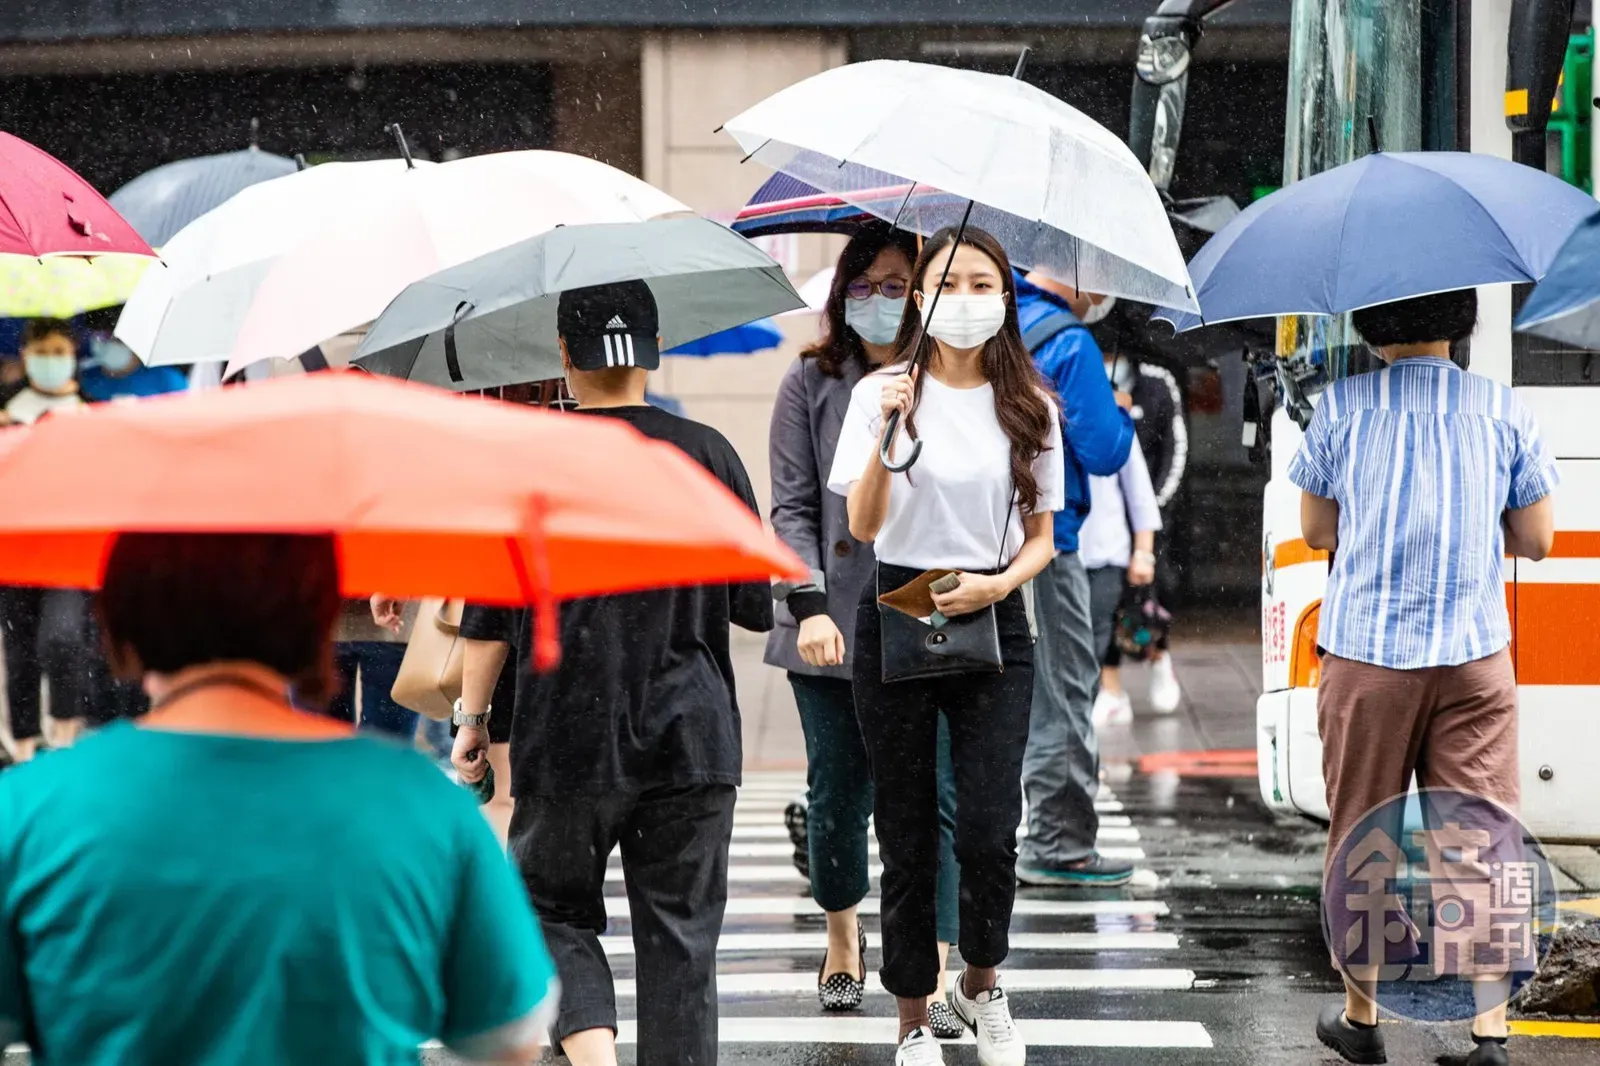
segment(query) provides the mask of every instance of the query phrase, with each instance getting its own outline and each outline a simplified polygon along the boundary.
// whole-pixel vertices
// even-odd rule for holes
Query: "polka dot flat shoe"
[[[818,998],[824,1012],[854,1011],[861,1006],[865,989],[866,967],[865,957],[867,946],[865,930],[858,923],[859,977],[844,973],[836,973],[824,978],[823,973],[827,965],[826,956],[818,975]]]

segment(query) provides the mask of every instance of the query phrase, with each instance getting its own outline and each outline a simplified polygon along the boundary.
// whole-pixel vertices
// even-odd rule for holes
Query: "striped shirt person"
[[[1323,662],[1316,700],[1330,826],[1323,898],[1328,943],[1345,966],[1345,1003],[1326,1005],[1316,1023],[1318,1039],[1351,1062],[1385,1062],[1377,1016],[1374,962],[1412,960],[1419,946],[1407,929],[1396,944],[1352,915],[1347,903],[1359,889],[1340,852],[1347,844],[1371,853],[1364,834],[1383,828],[1392,842],[1401,840],[1400,809],[1412,781],[1433,792],[1427,806],[1428,828],[1445,819],[1482,836],[1478,861],[1509,862],[1521,845],[1514,813],[1520,797],[1517,691],[1502,570],[1505,552],[1540,559],[1551,549],[1557,470],[1536,425],[1510,389],[1461,369],[1449,359],[1451,345],[1468,337],[1476,324],[1476,295],[1470,288],[1355,311],[1354,326],[1388,366],[1333,383],[1323,394],[1287,476],[1302,490],[1302,528],[1309,546],[1334,552],[1318,630]],[[1475,998],[1473,1066],[1505,1066],[1506,1004],[1487,993]],[[1461,808],[1442,799],[1453,794],[1470,801]],[[1453,963],[1443,962],[1441,976],[1459,976]],[[1361,821],[1381,809],[1377,827]]]
[[[1483,658],[1508,646],[1510,633],[1502,573],[1502,513],[1532,506],[1555,490],[1559,474],[1532,418],[1508,387],[1462,370],[1445,357],[1409,357],[1381,370],[1336,381],[1325,391],[1287,476],[1301,490],[1339,503],[1338,550],[1331,565],[1318,642],[1332,655],[1396,669],[1457,665]]]

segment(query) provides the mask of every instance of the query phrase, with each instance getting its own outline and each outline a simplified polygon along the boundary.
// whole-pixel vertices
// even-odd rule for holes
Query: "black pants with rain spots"
[[[601,796],[517,797],[509,830],[509,850],[523,877],[562,985],[560,1014],[551,1034],[553,1047],[577,1031],[618,1027],[613,976],[600,938],[608,923],[604,890],[609,855],[619,847],[635,951],[634,968],[637,984],[637,1066],[715,1066],[718,1040],[716,960],[727,897],[729,851],[736,791],[732,785],[689,785]]]
[[[920,571],[880,564],[878,583],[868,582],[858,609],[853,679],[856,708],[875,779],[875,820],[882,864],[883,986],[897,998],[930,996],[938,986],[936,899],[939,846],[937,759],[938,718],[941,710],[948,723],[956,788],[955,854],[959,867],[959,949],[963,961],[978,967],[997,967],[1007,956],[1016,885],[1017,832],[1022,812],[1022,765],[1028,737],[1033,685],[1033,644],[1020,592],[995,605],[1004,669],[1000,674],[979,673],[883,683],[878,592],[900,587],[916,577]]]

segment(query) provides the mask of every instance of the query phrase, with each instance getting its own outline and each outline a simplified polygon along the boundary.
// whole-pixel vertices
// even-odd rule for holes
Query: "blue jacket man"
[[[1036,364],[1058,393],[1064,426],[1066,506],[1055,515],[1055,541],[1059,554],[1032,582],[1037,633],[1032,711],[1023,773],[1029,811],[1029,832],[1019,849],[1017,876],[1024,884],[1112,886],[1132,880],[1132,864],[1105,859],[1096,849],[1098,818],[1094,806],[1100,764],[1091,711],[1101,669],[1094,645],[1087,574],[1077,553],[1080,528],[1089,510],[1089,475],[1115,475],[1128,460],[1136,437],[1133,421],[1116,403],[1098,346],[1079,316],[1095,304],[1095,299],[1043,275],[1015,278],[1019,322]]]
[[[1118,406],[1105,372],[1103,356],[1088,328],[1078,319],[1068,298],[1053,289],[1060,284],[1036,275],[1025,277],[1019,273],[1016,278],[1016,296],[1020,328],[1025,337],[1033,327],[1058,314],[1073,315],[1072,323],[1045,341],[1032,353],[1038,370],[1051,382],[1059,397],[1064,426],[1066,486],[1066,506],[1055,515],[1055,544],[1060,552],[1078,551],[1078,534],[1089,508],[1089,475],[1115,475],[1128,460],[1135,435],[1134,423],[1126,411]]]

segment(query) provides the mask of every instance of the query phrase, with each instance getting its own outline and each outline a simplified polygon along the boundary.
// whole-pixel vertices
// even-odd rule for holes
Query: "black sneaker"
[[[1504,1040],[1474,1036],[1472,1038],[1476,1046],[1465,1062],[1465,1066],[1509,1066],[1511,1060]]]
[[[1387,1060],[1383,1037],[1377,1026],[1357,1026],[1347,1021],[1342,1004],[1330,1004],[1321,1011],[1316,1026],[1316,1033],[1322,1043],[1336,1052],[1348,1062],[1360,1064],[1385,1064]]]
[[[809,861],[807,821],[808,809],[804,795],[789,803],[785,809],[784,818],[790,841],[794,848],[792,861],[798,872],[809,881]]]

